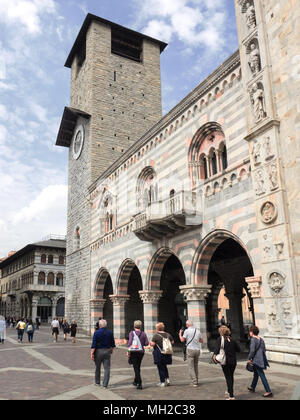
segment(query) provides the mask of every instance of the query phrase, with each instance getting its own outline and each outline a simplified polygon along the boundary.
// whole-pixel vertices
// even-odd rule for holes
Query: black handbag
[[[247,362],[246,369],[247,370],[250,372],[254,372],[254,368],[252,363],[251,365],[249,362]],[[253,360],[256,355],[257,352],[260,347],[261,343],[261,339],[260,342],[256,350],[255,351],[254,355],[252,359]]]

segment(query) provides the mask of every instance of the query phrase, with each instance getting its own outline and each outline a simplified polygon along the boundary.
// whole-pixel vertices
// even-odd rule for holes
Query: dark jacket
[[[230,337],[230,342],[225,336],[224,345],[224,349],[226,357],[226,364],[232,365],[236,365],[237,362],[236,355],[237,352],[240,352],[240,348],[238,344],[233,340]],[[217,340],[216,347],[214,353],[215,355],[219,354],[221,346],[221,338],[220,336]]]
[[[99,328],[101,329],[95,331],[91,348],[94,349],[107,349],[111,348],[116,347],[115,344],[114,338],[112,332],[110,331],[105,328]]]

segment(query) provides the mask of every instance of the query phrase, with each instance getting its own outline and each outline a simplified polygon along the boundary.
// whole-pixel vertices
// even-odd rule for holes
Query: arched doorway
[[[38,304],[37,309],[37,315],[42,323],[48,323],[52,316],[52,302],[50,298],[46,297],[41,297]]]
[[[66,298],[62,297],[58,299],[56,309],[56,316],[59,317],[64,317],[65,313],[65,299]]]
[[[143,303],[139,294],[139,293],[143,288],[141,276],[139,271],[136,265],[132,269],[130,276],[128,280],[127,295],[129,296],[129,300],[125,304],[125,318],[126,338],[130,337],[129,336],[129,332],[133,329],[133,325],[135,320],[139,320],[144,321],[144,316]]]
[[[167,257],[162,269],[160,280],[160,290],[162,290],[162,296],[158,304],[158,320],[164,323],[166,331],[170,333],[174,337],[175,341],[179,341],[178,336],[178,332],[185,324],[187,317],[187,306],[184,300],[184,296],[180,291],[179,286],[186,285],[185,274],[182,265],[178,258],[173,253]]]
[[[253,269],[252,264],[246,251],[237,241],[232,238],[225,239],[216,246],[211,256],[208,267],[207,280],[208,284],[211,285],[211,292],[208,297],[206,306],[207,318],[208,348],[213,351],[218,334],[218,328],[220,325],[220,311],[224,316],[225,320],[230,327],[233,338],[241,344],[243,350],[246,346],[246,332],[249,324],[255,323],[254,309],[253,302],[251,295],[247,288],[247,284],[245,278],[253,276]],[[248,308],[245,307],[245,301]]]
[[[105,302],[103,308],[103,317],[107,322],[107,326],[112,332],[113,330],[114,325],[113,318],[113,305],[111,299],[108,297],[113,294],[113,288],[112,281],[110,275],[108,275],[105,282],[103,294],[103,299],[105,299]]]
[[[90,302],[91,306],[91,328],[93,332],[99,318],[107,321],[108,328],[113,331],[114,327],[113,316],[113,305],[109,296],[113,294],[113,287],[111,277],[109,273],[106,268],[101,268],[98,272],[94,286],[93,298]]]

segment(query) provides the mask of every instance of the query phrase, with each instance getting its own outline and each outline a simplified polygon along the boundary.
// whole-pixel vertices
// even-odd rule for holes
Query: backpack
[[[33,327],[30,323],[27,327],[27,331],[30,332],[34,331],[33,330]]]
[[[139,337],[135,332],[134,330],[133,333],[134,335],[132,343],[130,347],[130,351],[142,351],[143,349],[143,348],[140,341]]]
[[[159,334],[162,338],[163,346],[162,344],[162,349],[159,348],[159,345],[158,347],[162,354],[173,354],[173,348],[170,339],[168,337],[166,338]]]

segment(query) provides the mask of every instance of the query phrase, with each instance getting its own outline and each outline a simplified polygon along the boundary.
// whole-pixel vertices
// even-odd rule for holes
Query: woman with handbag
[[[266,398],[273,396],[269,385],[264,372],[267,368],[269,366],[266,355],[266,349],[264,340],[259,336],[259,328],[253,325],[249,329],[249,334],[251,338],[250,347],[250,351],[248,357],[247,370],[254,373],[253,380],[251,386],[247,388],[249,392],[254,392],[259,378],[260,377],[264,386],[266,393],[262,396]]]
[[[167,366],[172,364],[172,350],[171,348],[167,354],[164,348],[164,342],[167,342],[168,345],[172,347],[174,340],[172,336],[168,333],[164,331],[165,327],[164,323],[158,322],[156,325],[156,332],[153,336],[149,346],[153,347],[153,355],[154,363],[157,367],[160,379],[160,382],[156,385],[160,387],[165,387],[170,385],[169,374]]]
[[[146,333],[142,331],[142,321],[136,320],[134,323],[134,329],[130,332],[129,337],[128,345],[129,349],[129,363],[133,365],[134,370],[135,374],[135,378],[133,384],[137,389],[142,390],[142,381],[140,372],[142,360],[144,355],[144,347],[150,346],[148,340]]]
[[[230,329],[226,326],[221,326],[219,329],[220,336],[217,341],[215,351],[213,357],[214,363],[220,363],[226,380],[227,385],[227,389],[229,396],[225,399],[230,400],[235,400],[233,391],[234,383],[234,374],[237,363],[236,354],[238,352],[240,352],[240,348],[238,344],[231,338],[231,333]]]

